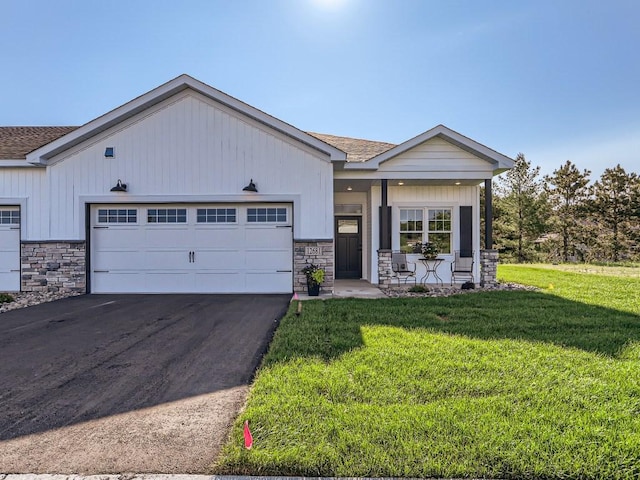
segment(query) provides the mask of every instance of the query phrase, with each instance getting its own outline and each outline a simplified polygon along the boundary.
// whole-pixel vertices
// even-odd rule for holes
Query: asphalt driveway
[[[170,473],[202,473],[214,459],[227,435],[229,426],[245,401],[249,384],[279,318],[285,313],[290,295],[85,295],[0,314],[0,473],[70,473],[91,474],[129,472]]]

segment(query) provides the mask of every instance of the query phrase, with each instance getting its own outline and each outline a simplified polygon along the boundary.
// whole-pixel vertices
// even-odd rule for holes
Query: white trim
[[[0,168],[41,168],[41,165],[36,165],[29,163],[24,159],[0,159]]]
[[[479,183],[496,175],[496,171],[476,171],[467,169],[463,170],[456,170],[452,168],[446,171],[442,171],[438,172],[434,171],[427,172],[405,171],[396,171],[392,172],[386,171],[382,172],[375,170],[360,170],[340,171],[334,171],[334,180],[356,180],[360,179],[377,180],[385,179],[390,180],[424,180],[427,182],[433,182],[433,185],[442,185],[453,184],[453,181],[466,180],[473,180]]]
[[[331,160],[346,161],[346,153],[278,119],[187,75],[183,74],[168,82],[93,120],[73,131],[28,154],[27,161],[34,164],[46,165],[48,160],[54,156],[108,129],[162,101],[184,90],[189,88],[288,136],[305,144],[329,156]]]

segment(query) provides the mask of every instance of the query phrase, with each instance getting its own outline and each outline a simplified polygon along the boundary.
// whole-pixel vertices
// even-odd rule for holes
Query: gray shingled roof
[[[24,159],[28,153],[74,130],[79,127],[67,126],[52,127],[16,126],[9,127],[0,127],[0,159]]]
[[[390,143],[345,137],[309,132],[306,133],[334,146],[347,153],[347,162],[363,162],[372,158],[396,146]]]
[[[73,126],[55,127],[23,126],[15,127],[0,127],[0,159],[24,159],[28,153],[78,128]],[[363,162],[396,146],[390,143],[308,132],[314,137],[331,145],[347,153],[347,162]]]

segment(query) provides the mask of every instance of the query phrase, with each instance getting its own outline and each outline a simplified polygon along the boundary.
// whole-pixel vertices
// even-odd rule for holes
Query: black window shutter
[[[471,257],[473,252],[473,223],[472,206],[459,206],[460,214],[460,257]]]

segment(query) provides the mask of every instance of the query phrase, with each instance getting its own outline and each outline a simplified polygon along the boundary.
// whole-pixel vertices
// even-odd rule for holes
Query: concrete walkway
[[[339,298],[385,298],[387,297],[377,286],[372,284],[365,280],[335,280],[333,291],[321,289],[320,295],[316,297],[309,297],[306,293],[298,293],[297,295],[299,300],[305,300]]]

